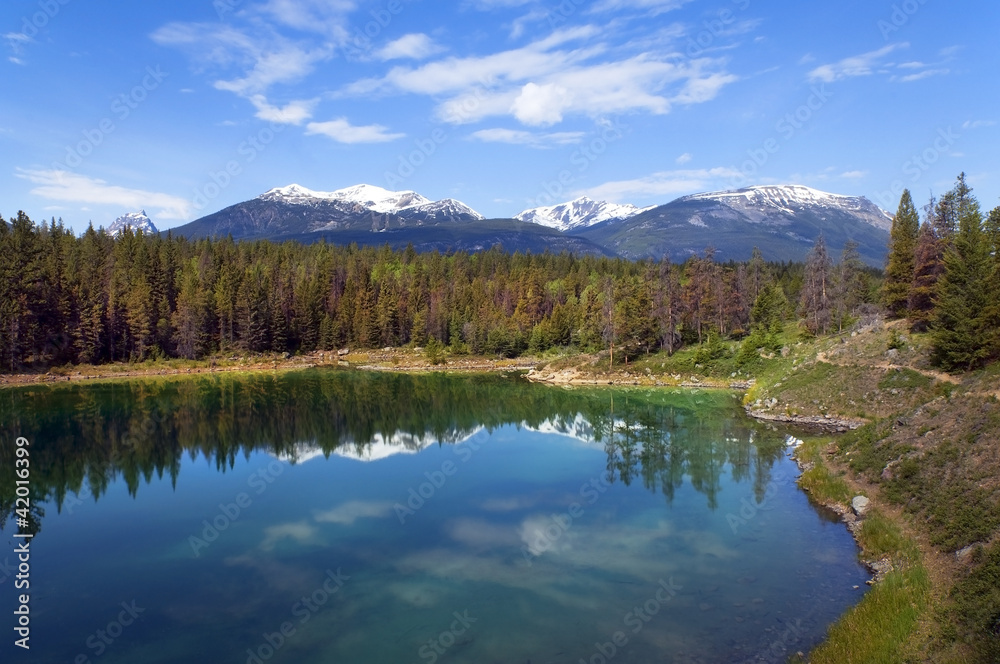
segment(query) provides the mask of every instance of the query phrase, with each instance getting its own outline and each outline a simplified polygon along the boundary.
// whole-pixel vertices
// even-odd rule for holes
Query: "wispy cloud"
[[[272,106],[263,95],[257,94],[248,98],[257,109],[256,118],[266,121],[281,124],[299,125],[312,117],[313,110],[318,100],[304,100],[292,101],[282,107]]]
[[[380,518],[393,514],[393,503],[389,501],[367,501],[356,500],[349,501],[329,510],[317,513],[313,516],[318,523],[333,523],[350,526],[359,518]]]
[[[647,176],[629,180],[613,181],[569,193],[570,199],[585,195],[596,200],[604,200],[612,202],[628,202],[635,199],[683,195],[707,190],[720,185],[726,180],[741,176],[737,169],[719,167],[710,169],[660,171]]]
[[[812,82],[832,82],[846,78],[871,75],[876,68],[881,65],[884,58],[891,53],[899,49],[909,48],[907,41],[888,45],[880,49],[862,54],[845,58],[835,63],[822,65],[811,70],[808,75],[808,79]]]
[[[691,161],[694,157],[689,153],[684,153],[676,158],[675,162],[679,165],[685,164]]]
[[[501,128],[493,128],[472,132],[471,137],[484,142],[506,143],[517,145],[524,145],[536,148],[546,148],[555,145],[575,144],[580,142],[584,136],[585,132],[563,132],[543,133]]]
[[[191,204],[188,200],[168,194],[112,185],[103,180],[89,177],[62,170],[32,170],[19,168],[15,173],[17,177],[24,179],[35,185],[29,193],[51,200],[58,201],[115,206],[123,210],[134,210],[145,209],[153,211],[152,217],[171,220],[184,220],[189,218],[192,210]]]
[[[607,55],[610,47],[594,39],[602,33],[597,26],[578,26],[557,31],[524,47],[481,56],[453,57],[428,63],[416,68],[397,66],[380,78],[363,79],[346,86],[340,95],[362,97],[378,94],[416,94],[445,99],[437,105],[437,116],[444,121],[455,124],[477,122],[492,116],[511,116],[526,126],[549,126],[559,123],[569,115],[598,116],[629,112],[668,113],[674,104],[694,104],[713,99],[724,86],[736,80],[735,76],[722,71],[722,61],[705,58],[680,63],[648,53],[617,60],[594,61]]]
[[[963,123],[962,126],[963,129],[976,129],[980,128],[993,126],[997,124],[996,121],[988,120],[978,120],[974,121],[968,120]]]
[[[859,179],[863,178],[867,176],[867,171],[857,170],[853,170],[851,171],[847,171],[840,174],[840,177],[846,179]]]
[[[361,126],[352,125],[346,118],[338,118],[324,122],[312,122],[307,124],[305,134],[310,135],[324,135],[340,143],[349,144],[389,142],[404,137],[404,133],[390,133],[386,127],[376,124]]]
[[[590,11],[594,13],[605,12],[616,12],[626,10],[642,10],[654,16],[660,14],[675,10],[690,2],[692,0],[601,0],[593,5]]]
[[[946,75],[950,73],[950,70],[946,68],[940,68],[936,69],[929,69],[897,78],[901,82],[911,82],[921,80],[929,77],[941,75]]]
[[[389,43],[375,53],[375,57],[384,61],[399,59],[410,59],[421,60],[446,50],[441,45],[437,44],[426,34],[417,33],[405,35]]]

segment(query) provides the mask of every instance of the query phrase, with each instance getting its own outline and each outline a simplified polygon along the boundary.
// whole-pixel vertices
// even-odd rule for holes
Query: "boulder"
[[[868,511],[870,507],[870,501],[867,497],[858,495],[854,497],[851,504],[854,512],[858,517],[863,517]]]

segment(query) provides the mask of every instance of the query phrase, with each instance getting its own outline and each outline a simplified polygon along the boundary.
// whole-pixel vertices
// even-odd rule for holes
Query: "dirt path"
[[[886,370],[895,369],[907,369],[937,380],[957,385],[961,383],[961,379],[955,376],[942,372],[920,369],[904,364],[897,364],[889,362],[866,362],[862,364],[856,364],[832,359],[827,356],[826,352],[820,351],[816,357],[817,361],[823,362],[837,366],[852,367],[877,368]]]

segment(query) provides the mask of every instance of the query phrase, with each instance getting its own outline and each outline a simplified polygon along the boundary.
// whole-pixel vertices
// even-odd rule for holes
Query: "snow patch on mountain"
[[[284,187],[271,189],[260,196],[262,200],[298,205],[310,205],[320,201],[335,201],[381,214],[399,214],[405,212],[411,217],[414,213],[444,216],[467,215],[477,219],[484,219],[482,215],[463,203],[454,199],[448,198],[438,201],[433,201],[414,191],[390,191],[374,185],[360,184],[330,192],[314,191],[297,184],[291,184]]]
[[[522,211],[513,217],[519,221],[537,224],[563,231],[589,226],[612,219],[626,219],[651,208],[639,208],[630,204],[618,204],[601,201],[595,201],[587,197],[581,197],[572,201],[550,206],[538,207]]]
[[[683,197],[677,201],[714,201],[738,211],[745,213],[752,218],[766,214],[768,210],[775,210],[786,215],[793,216],[803,208],[827,208],[851,213],[863,221],[883,230],[891,229],[892,215],[880,208],[865,197],[846,196],[821,191],[800,185],[763,185],[734,190],[701,193]]]
[[[108,227],[107,231],[111,236],[116,237],[123,233],[126,228],[131,228],[133,233],[141,232],[145,235],[153,235],[159,232],[144,210],[127,213],[119,217]]]

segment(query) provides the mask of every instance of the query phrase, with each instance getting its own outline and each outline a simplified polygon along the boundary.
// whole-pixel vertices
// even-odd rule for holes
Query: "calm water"
[[[503,377],[406,376],[312,370],[292,373],[134,381],[60,387],[34,387],[0,392],[0,500],[6,516],[0,552],[0,599],[4,614],[3,661],[133,663],[180,662],[398,663],[696,662],[785,661],[788,655],[817,643],[832,620],[860,598],[866,576],[846,529],[813,509],[794,484],[796,469],[787,456],[785,433],[745,419],[735,396],[727,393],[552,388]],[[31,660],[12,646],[13,581],[3,564],[13,558],[13,439],[20,434],[30,439],[34,498],[46,498],[31,520]]]

